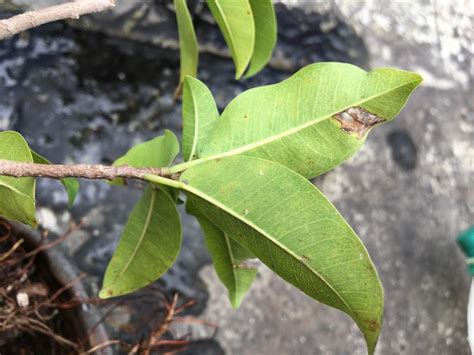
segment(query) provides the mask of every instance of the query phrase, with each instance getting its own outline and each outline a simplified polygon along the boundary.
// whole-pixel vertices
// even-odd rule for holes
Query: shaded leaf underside
[[[257,271],[255,267],[250,267],[246,262],[247,259],[254,257],[246,250],[231,238],[208,219],[202,215],[199,211],[193,204],[191,200],[188,200],[187,207],[187,212],[195,215],[203,231],[206,244],[212,259],[214,267],[219,278],[228,290],[231,303],[234,308],[238,308],[256,276]]]
[[[166,192],[148,187],[130,215],[114,255],[106,271],[100,297],[105,298],[113,297],[132,292],[155,281],[165,273],[174,262],[179,252],[181,241],[181,228],[178,213],[174,202]]]
[[[36,228],[37,224],[35,210],[35,179],[30,177],[22,178],[17,178],[0,176],[0,215],[10,219],[16,220],[32,226]],[[25,140],[18,132],[11,131],[0,132],[0,159],[22,162],[34,162],[29,148]]]
[[[272,0],[250,0],[249,2],[251,6],[253,17],[255,24],[255,41],[253,54],[247,71],[244,77],[248,78],[254,75],[264,68],[264,67],[270,59],[277,40],[277,27],[275,10]]]
[[[255,26],[250,5],[248,0],[207,0],[207,4],[221,31],[230,50],[236,69],[236,79],[238,79],[243,75],[251,59],[254,50],[255,36]]]
[[[198,45],[191,17],[187,5],[186,0],[174,0],[174,4],[176,13],[178,28],[180,51],[180,86],[182,83],[186,75],[196,77],[197,73],[199,50],[198,49]]]
[[[370,351],[374,348],[380,331],[383,303],[383,292],[375,269],[365,248],[355,233],[331,204],[310,182],[294,172],[278,164],[265,160],[240,156],[205,162],[187,170],[182,176],[189,199],[203,215],[245,248],[251,252],[284,279],[315,299],[345,312],[351,316],[364,334]]]
[[[383,121],[391,120],[401,110],[410,94],[421,82],[421,77],[413,73],[387,68],[376,69],[369,73],[352,65],[339,63],[317,63],[304,68],[288,79],[278,84],[248,90],[237,97],[226,107],[201,155],[205,159],[210,159],[241,154],[279,162],[307,178],[313,178],[339,165],[361,147],[364,142],[357,134],[352,134],[341,130],[341,124],[334,116],[352,107],[360,107],[377,116]]]
[[[185,78],[184,85],[182,109],[183,123],[183,156],[185,161],[196,159],[203,147],[208,141],[211,134],[217,123],[219,116],[218,110],[212,94],[206,86],[197,79],[190,77]]]

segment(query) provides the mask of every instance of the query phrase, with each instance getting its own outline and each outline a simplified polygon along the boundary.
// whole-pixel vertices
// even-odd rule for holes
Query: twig
[[[114,303],[112,305],[108,310],[103,313],[100,319],[90,327],[88,331],[87,336],[90,336],[95,329],[108,318],[111,313],[119,306],[126,302],[126,299],[122,299],[122,300],[117,301]]]
[[[99,179],[112,180],[121,178],[128,179],[132,179],[145,180],[145,175],[150,174],[162,177],[166,177],[175,178],[163,168],[134,168],[126,165],[118,166],[91,165],[87,164],[66,165],[52,164],[42,164],[18,162],[7,160],[0,160],[0,175],[14,177],[18,178],[23,177],[44,177],[56,179],[60,179],[69,177],[73,177],[91,179]]]
[[[25,241],[22,239],[20,239],[14,244],[10,250],[2,255],[0,255],[0,262],[4,261],[5,260]]]
[[[129,345],[119,340],[110,340],[103,343],[97,345],[86,351],[86,354],[91,354],[104,348],[107,347],[118,344],[125,345]]]
[[[115,7],[115,0],[77,0],[75,1],[38,10],[26,12],[26,13],[14,16],[8,19],[0,20],[0,40],[3,39],[9,38],[19,33],[32,28],[37,27],[43,24],[60,20],[69,19],[77,19],[82,15],[105,11]]]
[[[16,321],[18,328],[25,330],[34,330],[49,336],[54,340],[59,343],[70,347],[74,349],[78,349],[76,344],[53,332],[50,327],[43,323],[35,319],[28,317],[22,317]]]
[[[48,302],[51,303],[56,300],[59,296],[70,289],[81,280],[85,278],[86,274],[81,274],[75,278],[70,282],[56,291],[46,302],[41,303],[38,307],[39,308],[44,305]]]
[[[9,239],[11,235],[11,226],[3,220],[0,219],[0,243],[1,243]],[[3,232],[1,228],[5,229],[3,230]]]
[[[149,355],[152,348],[159,342],[161,338],[168,330],[169,324],[171,324],[173,320],[175,313],[178,300],[178,294],[175,294],[171,303],[166,305],[167,312],[162,324],[157,330],[153,332],[147,342],[145,350],[143,353],[145,355]]]
[[[69,237],[72,233],[81,228],[83,223],[82,222],[78,224],[71,224],[67,232],[60,237],[50,242],[45,244],[41,244],[33,250],[15,258],[6,261],[8,265],[13,265],[22,261],[26,259],[30,258],[26,268],[29,269],[30,264],[34,261],[34,257],[41,252],[49,249],[62,242]],[[46,236],[42,239],[45,240]],[[49,231],[45,231],[45,234]]]

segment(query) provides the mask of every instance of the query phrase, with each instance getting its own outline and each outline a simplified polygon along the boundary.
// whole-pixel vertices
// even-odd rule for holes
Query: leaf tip
[[[103,288],[99,293],[99,298],[102,299],[107,299],[113,297],[114,295],[113,291],[109,288]]]
[[[233,295],[229,294],[229,297],[231,305],[234,310],[237,310],[240,306],[242,302],[243,297],[238,297],[237,295]]]
[[[418,85],[421,85],[423,83],[424,79],[420,74],[416,74],[417,76],[417,81]]]
[[[367,346],[367,350],[369,355],[373,355],[375,351],[381,329],[381,320],[379,319],[370,319],[365,321],[366,328],[364,332],[364,336]]]
[[[28,224],[35,229],[38,227],[38,222],[36,218],[32,219],[34,220],[29,221],[29,223]]]
[[[242,77],[244,70],[238,70],[237,68],[235,76],[235,80],[240,80]]]

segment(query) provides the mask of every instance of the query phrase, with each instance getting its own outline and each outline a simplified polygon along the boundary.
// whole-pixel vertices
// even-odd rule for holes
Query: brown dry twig
[[[115,0],[77,0],[74,1],[38,10],[31,11],[8,18],[9,19],[0,20],[0,40],[12,37],[13,36],[26,30],[51,22],[67,19],[79,19],[80,16],[88,14],[100,12],[111,9],[115,7]]]

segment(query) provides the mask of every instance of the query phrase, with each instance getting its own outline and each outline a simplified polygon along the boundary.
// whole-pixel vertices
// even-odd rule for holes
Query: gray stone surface
[[[289,7],[278,5],[280,28],[279,44],[270,67],[250,81],[236,82],[232,79],[233,68],[222,41],[204,9],[196,1],[196,27],[205,48],[200,68],[200,76],[211,88],[221,108],[234,96],[246,88],[282,80],[299,67],[314,61],[335,60],[355,63],[364,67],[392,66],[420,72],[425,78],[424,86],[417,91],[397,120],[374,130],[361,151],[345,164],[314,182],[340,210],[364,241],[379,271],[385,290],[386,301],[384,325],[377,354],[468,354],[465,318],[469,278],[466,273],[464,260],[455,243],[455,236],[474,222],[474,97],[474,7],[470,0],[436,1],[324,1],[284,0]],[[121,1],[120,16],[101,15],[75,25],[79,30],[54,24],[0,45],[0,129],[13,128],[25,134],[32,146],[54,161],[110,162],[134,143],[153,137],[165,128],[180,129],[180,107],[171,100],[178,68],[173,14],[166,1]],[[183,218],[185,243],[179,261],[159,285],[170,292],[175,291],[198,300],[200,317],[220,325],[216,338],[219,344],[192,350],[194,354],[337,354],[365,354],[364,343],[357,329],[345,315],[316,303],[261,266],[258,278],[239,310],[233,311],[212,268],[194,219]],[[44,224],[57,232],[63,230],[69,220],[87,217],[89,223],[66,247],[82,270],[92,275],[90,289],[96,293],[103,271],[126,217],[138,195],[137,189],[121,189],[94,182],[84,182],[76,207],[69,213],[65,211],[66,198],[58,184],[43,179],[38,194]],[[205,337],[205,329],[190,329],[199,338]],[[128,17],[141,15],[141,21],[134,26]],[[84,28],[97,30],[102,34],[84,33]]]

